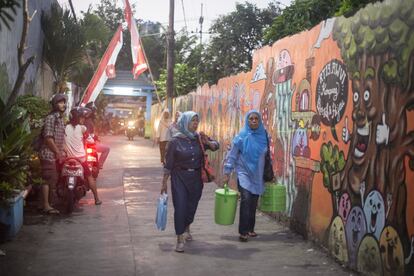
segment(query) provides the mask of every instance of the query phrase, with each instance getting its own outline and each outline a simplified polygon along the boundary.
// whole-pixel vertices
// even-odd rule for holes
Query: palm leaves
[[[44,48],[44,60],[50,67],[54,73],[55,80],[59,88],[59,92],[63,92],[64,83],[66,82],[76,64],[81,62],[84,56],[85,38],[80,26],[70,14],[70,10],[62,10],[58,5],[53,5],[50,12],[50,15],[42,15],[42,29],[45,35]]]
[[[0,0],[0,30],[1,32],[2,28],[3,23],[9,31],[11,28],[10,23],[14,22],[14,17],[17,13],[17,8],[21,7],[18,1],[19,0]]]

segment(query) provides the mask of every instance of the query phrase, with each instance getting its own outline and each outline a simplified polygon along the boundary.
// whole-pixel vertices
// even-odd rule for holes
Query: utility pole
[[[201,15],[199,19],[200,29],[200,46],[202,43],[202,28],[204,19],[203,14],[203,3],[201,3]]]
[[[174,0],[170,0],[169,23],[168,31],[167,56],[167,106],[171,113],[172,111],[173,113],[173,103],[172,105],[173,100],[174,78],[174,67],[175,61],[174,50],[175,46],[174,29]]]

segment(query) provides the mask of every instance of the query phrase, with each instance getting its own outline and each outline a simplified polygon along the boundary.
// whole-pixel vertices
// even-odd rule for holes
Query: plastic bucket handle
[[[226,204],[227,200],[227,197],[229,193],[229,189],[227,183],[225,183],[224,186],[224,201]]]

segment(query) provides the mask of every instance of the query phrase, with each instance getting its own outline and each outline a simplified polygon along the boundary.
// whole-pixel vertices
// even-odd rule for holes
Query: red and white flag
[[[139,75],[149,68],[146,62],[144,52],[140,39],[137,26],[135,20],[133,16],[131,7],[128,0],[123,0],[125,7],[124,13],[125,19],[128,25],[128,29],[130,30],[131,38],[131,47],[133,64],[133,68],[132,72],[135,80]]]
[[[84,105],[90,102],[94,102],[101,91],[106,82],[108,78],[113,78],[116,76],[115,71],[115,65],[119,52],[122,47],[123,43],[122,27],[119,26],[114,36],[110,42],[91,80],[86,89],[80,105]]]

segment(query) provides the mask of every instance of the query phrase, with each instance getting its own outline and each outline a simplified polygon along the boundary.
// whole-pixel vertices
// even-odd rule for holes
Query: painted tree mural
[[[386,224],[395,226],[398,231],[403,244],[409,246],[409,240],[406,224],[406,212],[407,192],[405,180],[407,169],[414,170],[413,162],[414,158],[414,131],[407,131],[407,111],[414,109],[414,12],[414,1],[406,0],[402,1],[392,1],[382,4],[388,6],[371,5],[357,13],[354,17],[348,19],[341,17],[336,20],[333,32],[333,39],[336,40],[352,81],[352,90],[349,95],[353,97],[352,119],[346,121],[342,134],[344,142],[351,142],[345,167],[341,176],[342,184],[342,190],[349,193],[353,205],[364,206],[364,200],[372,190],[377,190],[383,196],[386,210]],[[410,159],[409,168],[404,165],[406,156]],[[366,217],[368,226],[372,225],[370,218]],[[409,253],[409,247],[403,251]]]

